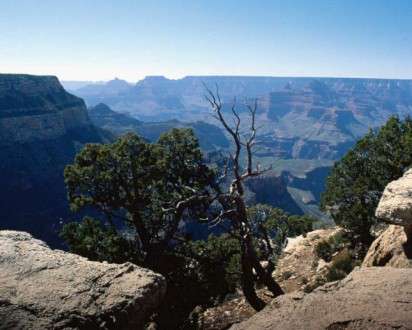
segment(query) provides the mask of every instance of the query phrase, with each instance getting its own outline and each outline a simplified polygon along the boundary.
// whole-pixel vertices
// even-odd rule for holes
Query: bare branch
[[[223,169],[223,173],[219,176],[217,181],[218,183],[219,184],[223,182],[226,178],[228,173],[228,165],[229,161],[230,160],[226,159],[225,164]]]
[[[257,99],[255,99],[253,106],[247,103],[247,107],[249,111],[251,119],[251,123],[250,130],[251,133],[248,140],[245,143],[246,150],[247,154],[247,166],[246,173],[243,174],[242,177],[243,178],[254,175],[258,175],[257,174],[253,174],[253,168],[252,170],[253,162],[253,157],[252,150],[255,140],[256,134],[255,119],[257,108]]]
[[[240,118],[235,109],[236,105],[235,100],[232,106],[232,112],[236,119],[235,126],[233,130],[223,116],[222,111],[222,104],[217,84],[216,86],[216,95],[204,84],[207,93],[206,98],[209,102],[218,119],[227,131],[231,136],[235,145],[235,155],[233,159],[233,170],[236,182],[235,183],[239,190],[242,195],[243,193],[243,189],[240,184],[241,177],[240,173],[239,158],[241,150],[241,144],[239,132],[240,124]]]
[[[215,227],[216,226],[222,222],[224,220],[228,218],[232,215],[236,214],[237,210],[235,209],[231,209],[224,211],[222,210],[217,217],[214,218],[210,223],[209,228]]]

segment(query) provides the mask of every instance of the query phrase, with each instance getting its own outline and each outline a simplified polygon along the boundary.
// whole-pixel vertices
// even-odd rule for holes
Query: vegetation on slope
[[[396,117],[392,117],[379,130],[371,131],[363,138],[358,141],[354,148],[347,153],[342,159],[335,164],[327,181],[326,189],[322,197],[322,208],[330,212],[336,224],[348,229],[353,235],[353,240],[365,250],[372,241],[371,228],[376,223],[375,210],[385,187],[389,182],[399,178],[412,163],[412,121],[409,117],[402,121]]]

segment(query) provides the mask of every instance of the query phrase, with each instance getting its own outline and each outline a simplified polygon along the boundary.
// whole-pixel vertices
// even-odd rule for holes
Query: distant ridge
[[[350,78],[273,77],[235,76],[190,76],[179,79],[168,79],[162,76],[149,76],[133,85],[126,85],[120,90],[115,90],[108,87],[112,82],[105,83],[104,87],[91,85],[73,92],[84,98],[89,106],[104,103],[115,111],[128,114],[142,121],[164,121],[175,119],[186,122],[203,121],[214,123],[209,107],[204,98],[205,90],[204,83],[212,89],[218,86],[220,95],[224,103],[231,104],[236,96],[238,103],[245,99],[258,98],[260,115],[258,119],[261,126],[260,139],[265,149],[262,153],[270,157],[285,159],[295,158],[314,159],[338,159],[360,137],[371,128],[379,126],[391,115],[405,116],[412,113],[412,80],[404,79]]]

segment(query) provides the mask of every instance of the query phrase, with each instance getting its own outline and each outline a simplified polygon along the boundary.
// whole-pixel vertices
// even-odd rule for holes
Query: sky
[[[161,75],[175,79],[190,75],[308,76],[398,78],[412,78],[412,0],[181,0],[0,0],[0,73],[56,74],[61,80],[107,80],[117,77],[134,82],[148,75]]]

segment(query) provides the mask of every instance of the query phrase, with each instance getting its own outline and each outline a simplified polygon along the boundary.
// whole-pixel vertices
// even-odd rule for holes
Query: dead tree
[[[229,125],[222,112],[222,103],[217,86],[215,93],[205,86],[207,93],[206,98],[212,108],[214,117],[219,121],[230,136],[234,145],[234,151],[231,155],[230,168],[225,170],[224,176],[229,169],[232,173],[232,179],[229,187],[225,192],[221,187],[217,187],[217,191],[215,199],[221,206],[221,210],[217,217],[212,220],[213,224],[223,223],[229,221],[231,225],[230,230],[234,237],[238,238],[241,249],[241,286],[246,299],[255,310],[260,310],[265,306],[265,302],[259,298],[256,292],[256,285],[257,281],[264,284],[275,297],[284,293],[272,276],[273,267],[264,268],[261,264],[254,242],[254,236],[250,219],[248,219],[247,210],[244,197],[244,183],[248,178],[256,177],[270,169],[263,169],[258,165],[254,167],[253,160],[253,148],[256,142],[256,122],[257,100],[252,104],[246,104],[250,115],[250,126],[247,134],[241,134],[241,120],[236,108],[236,102],[234,102],[231,111],[234,121],[234,126]],[[243,151],[246,156],[246,165],[243,171],[240,158]]]

